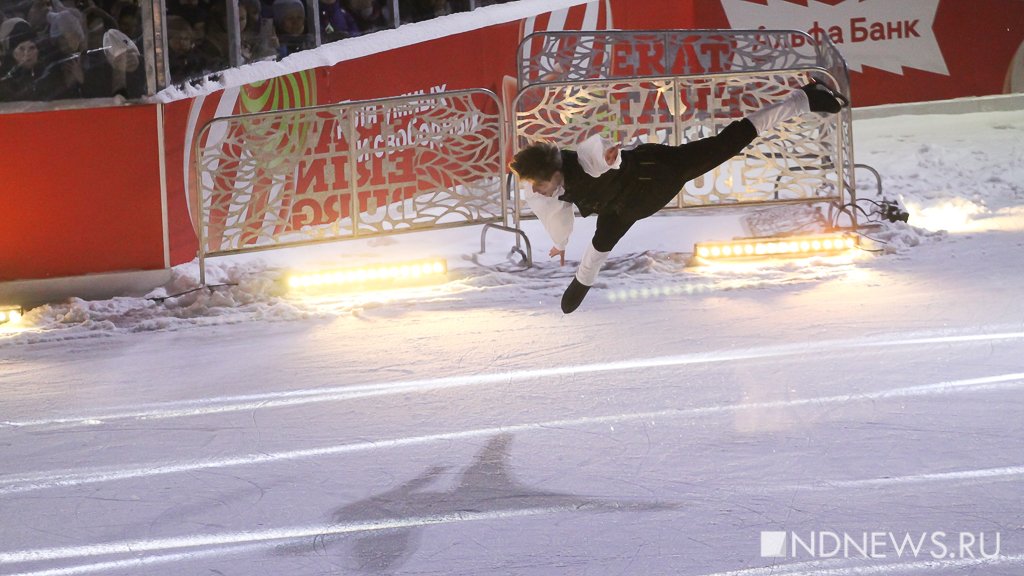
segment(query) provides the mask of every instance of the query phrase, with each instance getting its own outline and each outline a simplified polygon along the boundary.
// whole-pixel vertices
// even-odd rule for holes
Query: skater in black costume
[[[717,135],[677,146],[643,144],[631,150],[621,150],[598,136],[593,136],[580,144],[576,151],[564,150],[548,143],[535,143],[518,152],[510,165],[524,185],[526,199],[555,243],[549,255],[563,257],[574,219],[573,204],[583,216],[598,214],[595,234],[584,254],[574,278],[562,297],[561,308],[566,315],[577,309],[593,284],[610,251],[634,223],[657,212],[676,196],[685,183],[711,170],[738,154],[759,135],[786,118],[810,112],[833,114],[848,106],[848,100],[819,81],[812,81],[783,99],[730,124]]]

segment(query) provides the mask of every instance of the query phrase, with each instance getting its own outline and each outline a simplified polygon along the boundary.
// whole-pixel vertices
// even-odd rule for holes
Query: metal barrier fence
[[[597,132],[628,147],[647,141],[675,145],[716,134],[729,123],[779,99],[816,76],[849,95],[848,70],[839,52],[826,38],[820,42],[800,31],[732,30],[669,30],[651,31],[542,32],[526,37],[519,46],[519,91],[513,103],[515,149],[543,139],[569,148]],[[768,134],[764,134],[742,154],[716,170],[686,185],[669,209],[792,202],[829,202],[842,206],[845,198],[854,199],[855,191],[851,112],[847,109],[835,116],[808,115],[786,122]],[[517,225],[522,208],[516,187],[514,207]]]
[[[522,234],[507,226],[508,209],[504,159],[503,109],[495,93],[484,90],[466,90],[216,118],[203,127],[196,143],[193,184],[199,195],[194,207],[199,239],[200,281],[205,285],[205,262],[207,257],[404,232],[482,224]]]

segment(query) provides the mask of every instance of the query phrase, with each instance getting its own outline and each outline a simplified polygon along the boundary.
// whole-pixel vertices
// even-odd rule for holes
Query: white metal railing
[[[196,141],[193,185],[197,191],[194,219],[198,230],[201,283],[205,283],[205,259],[213,256],[389,234],[481,224],[517,232],[507,227],[508,209],[503,152],[505,145],[502,104],[492,91],[473,89],[216,118],[203,127]]]

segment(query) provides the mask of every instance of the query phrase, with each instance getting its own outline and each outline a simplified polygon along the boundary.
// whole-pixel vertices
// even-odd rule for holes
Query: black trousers
[[[738,154],[758,136],[756,130],[750,120],[744,119],[730,124],[717,135],[677,146],[654,144],[644,144],[629,152],[638,166],[639,181],[626,186],[625,198],[615,204],[619,207],[599,212],[593,243],[594,248],[601,252],[609,252],[615,245],[636,222],[652,215],[668,204],[679,192],[686,183],[710,171]]]

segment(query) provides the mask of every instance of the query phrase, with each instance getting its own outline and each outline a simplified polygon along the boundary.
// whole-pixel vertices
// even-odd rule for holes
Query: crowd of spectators
[[[143,13],[138,0],[0,0],[0,102],[120,96],[137,99],[146,93],[146,76],[142,38]],[[394,0],[238,0],[238,29],[241,33],[239,54],[232,58],[228,0],[165,0],[166,55],[172,84],[191,82],[231,67],[262,60],[273,60],[316,46],[315,30],[311,26],[310,16],[318,16],[321,44],[395,27]],[[470,0],[397,0],[399,23],[417,22],[470,9]],[[475,6],[484,6],[511,0],[476,0]],[[318,7],[306,5],[317,1]]]
[[[145,65],[140,55],[141,31],[138,5],[127,0],[0,0],[0,101],[45,100],[122,96],[126,98],[139,98],[146,90]]]
[[[264,60],[280,59],[294,52],[311,48],[316,45],[314,31],[309,24],[310,12],[306,2],[317,1],[321,44],[393,27],[389,0],[239,0],[239,29],[241,33],[241,47],[238,65]],[[167,0],[167,25],[169,62],[172,81],[178,83],[237,65],[230,60],[230,41],[226,0]]]

